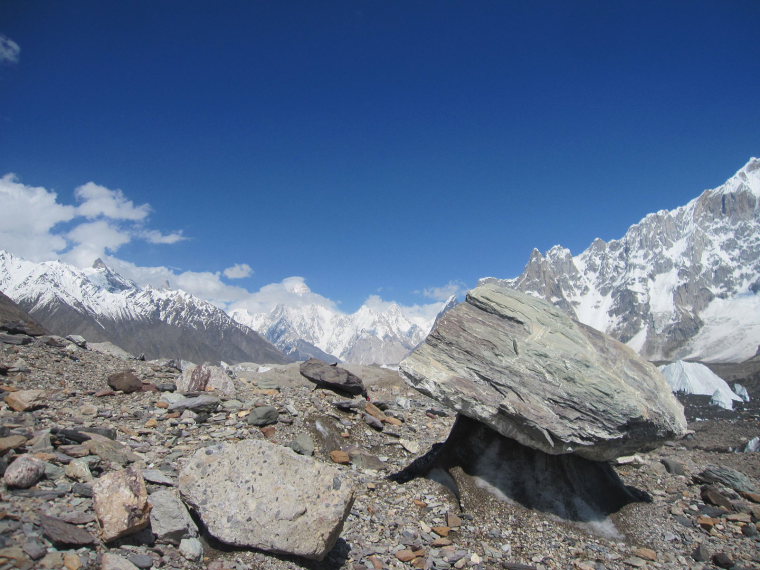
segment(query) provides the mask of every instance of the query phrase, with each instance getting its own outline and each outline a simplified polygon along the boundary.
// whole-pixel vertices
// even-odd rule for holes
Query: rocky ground
[[[445,440],[454,421],[453,415],[402,383],[395,372],[381,368],[351,367],[367,384],[369,398],[391,418],[379,430],[370,426],[357,411],[343,411],[333,404],[347,399],[325,389],[317,389],[298,374],[298,364],[265,369],[254,365],[236,368],[235,395],[223,396],[218,412],[170,412],[180,372],[166,363],[129,360],[80,348],[67,341],[46,345],[44,337],[25,345],[0,344],[0,380],[3,398],[38,389],[37,408],[19,412],[0,402],[0,471],[22,456],[37,457],[44,465],[44,476],[28,488],[0,487],[0,568],[68,568],[266,569],[499,568],[523,569],[710,568],[760,568],[760,496],[747,491],[742,495],[719,484],[708,487],[694,478],[709,465],[729,467],[746,474],[757,493],[760,476],[758,453],[735,452],[760,433],[757,407],[726,415],[711,416],[697,404],[690,409],[690,435],[661,449],[622,460],[616,468],[625,483],[649,494],[652,501],[630,504],[606,521],[571,523],[497,499],[463,473],[454,473],[462,491],[461,502],[443,486],[425,478],[399,484],[386,479],[429,450],[432,444]],[[216,443],[255,439],[285,445],[300,437],[300,443],[314,443],[314,460],[334,464],[355,487],[356,498],[336,546],[322,562],[225,546],[201,533],[200,542],[157,539],[150,528],[104,544],[92,499],[95,480],[131,465],[143,472],[151,495],[176,485],[178,473],[196,450]],[[108,376],[131,369],[144,386],[131,394],[109,389]],[[248,418],[269,405],[278,410],[277,423],[257,428]],[[78,433],[100,433],[90,441],[77,441]],[[348,463],[335,452],[338,446],[348,452]]]

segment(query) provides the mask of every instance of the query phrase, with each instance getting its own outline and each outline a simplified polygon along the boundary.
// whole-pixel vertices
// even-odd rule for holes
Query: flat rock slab
[[[76,547],[94,544],[96,541],[95,537],[86,530],[57,518],[42,514],[40,517],[40,523],[44,535],[51,543],[57,547]]]
[[[316,358],[311,358],[300,365],[300,374],[319,387],[327,388],[342,394],[359,395],[366,395],[366,390],[361,379],[347,370],[338,366],[329,364]]]
[[[490,282],[472,290],[465,301],[446,313],[429,336],[400,366],[401,374],[410,385],[462,414],[482,422],[501,434],[525,445],[552,454],[574,453],[591,460],[606,460],[655,447],[665,440],[683,435],[687,429],[684,413],[660,372],[628,347],[604,334],[578,322],[547,302]]]
[[[46,404],[44,397],[45,397],[45,393],[43,390],[34,389],[30,390],[21,390],[7,394],[4,399],[6,403],[15,411],[20,412],[30,411],[42,407]]]
[[[319,560],[323,559],[335,544],[355,498],[353,489],[336,468],[297,454],[290,449],[259,440],[245,440],[237,443],[226,443],[198,450],[180,473],[178,480],[179,489],[186,503],[197,512],[211,535],[225,543]]]

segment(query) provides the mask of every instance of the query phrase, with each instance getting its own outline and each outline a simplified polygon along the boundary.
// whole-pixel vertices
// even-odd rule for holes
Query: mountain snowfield
[[[700,360],[708,362],[738,362],[754,356],[760,344],[760,159],[753,158],[721,187],[706,191],[684,206],[651,214],[630,228],[622,239],[606,242],[597,238],[586,251],[575,256],[566,248],[556,245],[544,255],[534,250],[524,272],[515,279],[486,278],[480,281],[496,281],[519,290],[545,298],[566,311],[582,322],[621,340],[651,360]]]
[[[223,360],[233,363],[249,360],[271,363],[306,359],[313,356],[329,361],[342,361],[360,364],[396,365],[428,334],[435,320],[401,307],[395,303],[367,303],[352,314],[342,313],[333,308],[314,303],[299,305],[277,305],[269,312],[251,314],[243,309],[234,310],[229,315],[219,308],[183,291],[142,287],[113,271],[99,260],[90,268],[77,268],[59,261],[30,262],[0,249],[0,289],[51,330],[60,334],[78,333],[93,342],[109,341],[135,354],[144,353],[150,358],[180,356],[188,360]],[[291,293],[305,297],[311,291],[301,282]],[[186,346],[201,343],[203,335],[207,336],[205,347]]]
[[[249,360],[271,363],[285,363],[287,358],[253,330],[233,320],[221,309],[183,291],[144,288],[114,272],[98,260],[93,267],[81,269],[58,261],[30,262],[0,249],[0,290],[26,310],[44,326],[56,334],[80,334],[92,342],[109,341],[134,354],[144,353],[147,358],[181,358],[194,361],[220,361],[239,362]]]
[[[303,305],[287,306],[279,303],[269,312],[251,314],[246,309],[236,309],[229,313],[234,319],[258,331],[286,354],[298,360],[314,357],[360,364],[396,365],[427,336],[435,320],[410,313],[396,303],[388,303],[379,308],[366,303],[354,313],[347,314],[320,304],[308,303]],[[441,311],[456,301],[454,297],[441,305]],[[307,288],[299,293],[304,295],[310,292]]]

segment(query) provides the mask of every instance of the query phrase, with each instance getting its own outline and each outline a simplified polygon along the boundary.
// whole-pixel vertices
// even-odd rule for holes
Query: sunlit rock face
[[[400,371],[409,384],[461,414],[481,422],[503,436],[550,455],[574,454],[590,460],[602,461],[656,447],[666,440],[685,434],[686,422],[683,411],[660,372],[628,347],[610,337],[572,319],[564,311],[542,300],[495,283],[488,283],[470,291],[465,302],[447,312],[423,344],[401,363]]]

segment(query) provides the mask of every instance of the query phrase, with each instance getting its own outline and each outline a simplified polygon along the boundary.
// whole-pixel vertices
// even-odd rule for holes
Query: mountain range
[[[281,363],[315,357],[331,362],[343,361],[360,364],[395,365],[423,340],[432,326],[433,319],[406,315],[402,307],[393,302],[378,309],[366,304],[353,314],[345,314],[325,305],[307,304],[299,306],[276,305],[270,312],[251,314],[241,308],[228,313],[218,307],[183,291],[140,286],[112,270],[99,260],[90,268],[79,268],[57,261],[34,263],[0,249],[0,289],[54,334],[78,334],[93,342],[109,341],[133,354],[144,354],[146,358],[172,357],[193,361]]]
[[[146,358],[178,358],[199,362],[208,361],[284,363],[290,360],[252,329],[233,320],[222,309],[182,291],[161,290],[150,287],[143,288],[111,270],[98,259],[92,268],[79,269],[59,261],[32,263],[0,249],[0,289],[50,331],[58,335],[79,334],[91,342],[111,342],[133,354],[144,354]]]
[[[512,279],[486,278],[480,281],[493,281],[547,299],[579,320],[624,342],[650,360],[667,361],[686,359],[710,362],[739,362],[755,356],[760,344],[760,159],[753,158],[722,186],[707,190],[684,206],[650,214],[629,229],[621,239],[606,242],[598,238],[584,251],[575,256],[565,247],[555,246],[544,254],[535,249],[522,274]]]

